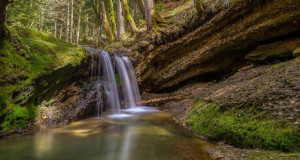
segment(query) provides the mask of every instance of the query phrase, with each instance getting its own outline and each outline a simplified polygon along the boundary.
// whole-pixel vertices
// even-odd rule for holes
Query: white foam
[[[142,106],[138,106],[140,107],[131,108],[123,110],[125,112],[141,113],[148,112],[158,112],[160,111],[154,108]]]
[[[119,119],[132,117],[135,115],[126,114],[120,113],[122,114],[115,114],[109,115],[106,117],[111,118],[117,118]]]

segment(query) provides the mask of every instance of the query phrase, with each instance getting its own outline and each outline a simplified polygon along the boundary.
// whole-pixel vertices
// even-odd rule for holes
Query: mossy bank
[[[86,60],[88,54],[83,49],[48,35],[29,28],[11,28],[7,27],[7,36],[1,40],[0,46],[0,128],[0,133],[3,134],[8,132],[19,131],[27,127],[29,122],[37,116],[38,112],[37,106],[39,102],[38,97],[43,95],[55,86],[67,80],[82,62]]]

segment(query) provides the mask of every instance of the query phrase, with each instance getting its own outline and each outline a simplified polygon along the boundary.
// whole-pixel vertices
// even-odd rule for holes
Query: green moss
[[[6,115],[4,121],[1,125],[2,131],[5,132],[18,129],[18,128],[22,128],[27,126],[27,120],[29,119],[29,115],[28,110],[19,106],[12,106],[6,113]]]
[[[23,121],[21,124],[21,119],[25,122],[30,119],[33,119],[37,114],[37,109],[32,101],[29,106],[27,100],[36,98],[46,93],[57,84],[66,80],[72,72],[82,61],[87,55],[82,48],[79,48],[71,44],[62,41],[49,35],[41,33],[35,30],[28,28],[16,28],[14,29],[9,29],[8,38],[2,40],[0,46],[0,126],[1,124],[0,132],[6,132],[12,129],[17,129],[18,127],[23,127]],[[24,117],[18,115],[18,120],[14,120],[14,109],[26,104],[27,107],[24,112]],[[15,113],[21,113],[20,111]]]
[[[115,74],[115,78],[117,85],[117,86],[121,86],[122,84],[121,78],[119,74]]]
[[[214,104],[209,104],[202,101],[198,101],[193,108],[189,114],[189,119],[187,122],[196,132],[204,136],[214,139],[220,140],[224,140],[232,144],[244,147],[249,147],[256,148],[254,147],[269,149],[279,149],[285,151],[299,151],[300,137],[297,127],[291,124],[283,123],[276,119],[267,119],[264,117],[264,113],[257,111],[253,108],[250,108],[242,110],[235,109],[229,110],[222,110],[218,105]]]
[[[109,1],[110,11],[110,19],[112,24],[113,34],[116,35],[117,35],[117,27],[115,19],[115,17],[114,4],[112,0]]]

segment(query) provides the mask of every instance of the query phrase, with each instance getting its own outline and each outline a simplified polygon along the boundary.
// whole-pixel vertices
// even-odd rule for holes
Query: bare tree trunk
[[[44,15],[44,10],[43,6],[41,6],[40,14],[40,18],[39,22],[40,20],[39,25],[39,31],[42,32],[43,32],[44,22],[44,17],[43,13]]]
[[[71,0],[71,13],[70,17],[71,15],[70,20],[70,30],[69,37],[70,35],[69,42],[72,43],[73,41],[73,28],[74,24],[73,26],[74,22],[74,0]]]
[[[125,16],[126,20],[128,23],[129,27],[131,31],[131,33],[135,33],[136,31],[136,26],[134,21],[130,13],[130,8],[128,4],[127,0],[122,0],[122,4],[125,12]]]
[[[89,36],[89,24],[88,19],[89,21],[89,16],[90,15],[86,14],[85,25],[85,38],[84,38],[86,41]]]
[[[63,28],[63,24],[60,24],[60,31],[59,38],[62,39]]]
[[[78,18],[77,31],[76,44],[78,45],[79,44],[80,34],[80,28],[81,20],[82,6],[82,1],[80,0],[80,5],[79,3],[80,7],[79,5]]]
[[[148,31],[149,30],[151,30],[152,26],[152,21],[153,5],[153,0],[144,0],[145,4],[145,17]]]
[[[101,5],[101,10],[102,18],[104,26],[104,27],[106,34],[107,38],[111,43],[114,39],[114,38],[109,24],[106,13],[104,2],[102,0]]]
[[[55,17],[54,24],[54,32],[53,36],[56,37],[57,37],[57,17]]]
[[[119,40],[121,39],[123,34],[125,33],[124,22],[123,12],[122,5],[120,1],[121,0],[117,0],[117,39]]]
[[[67,5],[67,17],[66,32],[66,37],[65,37],[67,42],[69,42],[69,35],[70,21],[69,22],[70,18],[69,20],[70,14],[70,4],[68,0]]]

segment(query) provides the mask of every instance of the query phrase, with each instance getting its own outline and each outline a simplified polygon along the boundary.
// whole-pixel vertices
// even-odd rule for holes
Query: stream
[[[12,138],[7,138],[0,140],[0,159],[3,160],[91,160],[202,160],[208,160],[213,158],[204,149],[209,146],[213,147],[214,144],[192,137],[191,133],[179,127],[172,119],[172,114],[167,112],[161,111],[155,108],[147,107],[136,107],[138,108],[127,110],[122,110],[122,113],[117,115],[107,112],[98,118],[90,118],[75,122],[61,128],[46,130],[42,130],[36,133]]]

